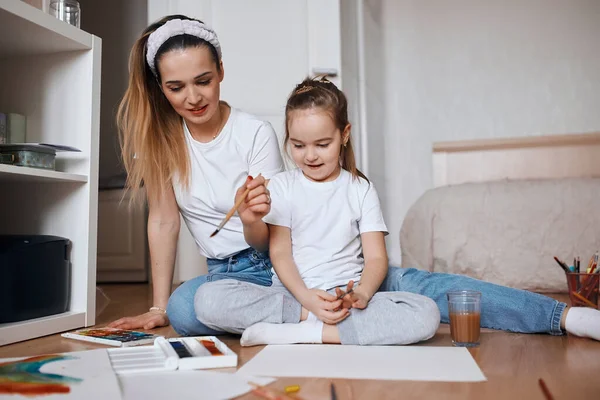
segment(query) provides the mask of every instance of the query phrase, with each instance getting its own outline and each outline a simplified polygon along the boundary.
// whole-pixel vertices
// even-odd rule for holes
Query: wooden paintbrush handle
[[[218,230],[222,229],[224,226],[230,219],[240,206],[241,204],[246,198],[250,190],[251,189],[247,188],[236,202],[234,205],[226,215],[222,222],[221,223],[218,228]]]
[[[220,224],[210,237],[214,237],[224,226],[238,209],[243,201],[245,200],[248,195],[251,189],[247,188],[245,190],[240,197],[226,215]],[[260,172],[257,177],[261,176]]]
[[[226,215],[224,222],[226,222],[230,219],[240,206],[243,201],[245,200],[249,193],[250,189],[246,188],[241,197],[236,202],[232,208]],[[257,176],[257,178],[261,176],[263,174],[259,173]]]
[[[241,197],[239,198],[230,211],[226,214],[225,221],[229,220],[237,210],[248,195],[250,190],[248,187],[243,193]]]

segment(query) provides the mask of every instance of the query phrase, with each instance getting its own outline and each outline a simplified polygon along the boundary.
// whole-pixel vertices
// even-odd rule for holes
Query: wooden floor
[[[555,399],[570,399],[583,400],[600,398],[600,342],[569,336],[532,335],[514,334],[504,332],[484,330],[482,334],[481,346],[470,351],[489,381],[480,383],[437,383],[402,381],[332,380],[336,385],[339,400],[352,399],[503,399],[545,399],[538,384],[538,379],[543,378]],[[150,290],[146,284],[114,284],[100,286],[111,299],[107,308],[100,315],[97,322],[100,327],[120,316],[136,314],[147,310],[150,305]],[[42,338],[0,347],[0,358],[92,349],[105,346],[61,338],[58,334]],[[302,388],[295,396],[304,399],[330,399],[329,390],[330,379],[294,378],[280,378],[269,386],[282,390],[286,385],[299,384]],[[240,348],[238,336],[224,336],[223,340],[239,355],[239,367],[244,364],[264,347]],[[430,346],[452,346],[448,326],[443,324],[434,338],[423,344]],[[177,336],[170,327],[154,330],[168,337]],[[240,399],[258,399],[253,394],[247,394]],[[564,301],[565,296],[553,296]]]

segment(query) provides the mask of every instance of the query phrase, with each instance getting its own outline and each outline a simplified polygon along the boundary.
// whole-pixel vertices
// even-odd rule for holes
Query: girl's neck
[[[220,101],[217,109],[215,113],[209,121],[201,125],[186,123],[189,131],[193,139],[202,143],[207,143],[215,139],[220,133],[229,117],[230,109],[227,103]]]

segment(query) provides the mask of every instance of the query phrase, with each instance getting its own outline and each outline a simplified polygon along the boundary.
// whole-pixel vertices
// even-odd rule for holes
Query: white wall
[[[384,190],[388,186],[386,170],[386,154],[385,149],[386,141],[385,110],[386,82],[385,73],[386,69],[383,38],[384,22],[382,14],[383,0],[368,0],[363,2],[364,48],[363,61],[365,70],[364,103],[361,107],[365,107],[366,119],[367,160],[362,162],[366,167],[368,178],[372,181],[379,193],[380,200],[383,210],[387,209],[388,200]]]
[[[372,68],[380,67],[381,81],[372,91],[369,114],[369,158],[373,163],[371,177],[379,189],[389,230],[388,247],[391,263],[400,264],[399,232],[405,212],[415,200],[432,186],[431,145],[434,141],[525,136],[547,134],[577,133],[600,130],[600,0],[381,0],[382,8],[370,7],[371,16],[382,20],[384,56],[381,65],[370,57],[367,61]],[[377,29],[373,28],[367,38],[372,46],[377,46]],[[385,136],[379,136],[376,123],[384,117]],[[379,95],[385,81],[385,97]],[[380,2],[367,1],[373,6]],[[372,69],[371,79],[377,78]]]
[[[360,0],[345,0],[340,2],[340,16],[341,46],[341,67],[343,78],[341,86],[348,100],[348,118],[352,125],[351,136],[354,151],[360,166],[361,140],[359,97],[359,64],[358,37],[359,33],[357,27],[359,15],[358,10],[358,4]]]

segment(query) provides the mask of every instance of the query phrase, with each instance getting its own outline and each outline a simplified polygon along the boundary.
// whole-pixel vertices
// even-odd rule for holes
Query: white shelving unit
[[[81,153],[57,153],[56,171],[0,165],[0,234],[43,234],[61,236],[71,240],[71,293],[69,310],[65,313],[16,323],[0,324],[0,346],[95,324],[95,296],[96,274],[100,83],[101,39],[61,21],[19,0],[0,0],[0,109],[4,112],[16,112],[27,116],[27,141],[69,145],[80,149]]]
[[[54,182],[52,181],[58,182],[62,181],[65,182],[87,182],[89,176],[78,174],[72,174],[54,171],[20,167],[16,166],[0,164],[0,182]]]

